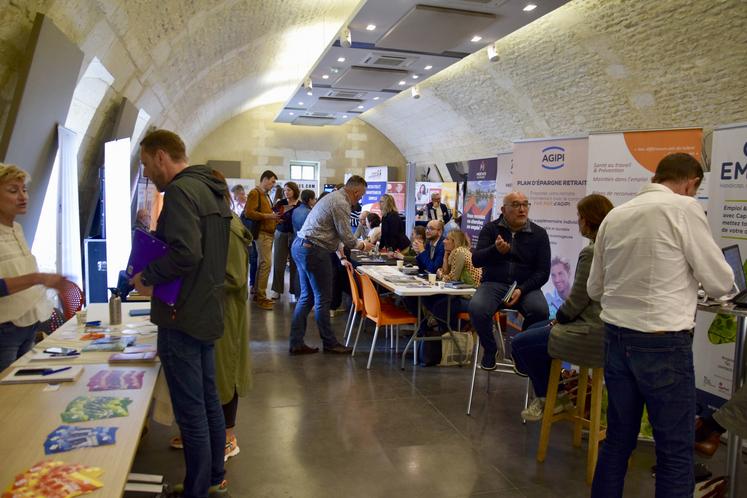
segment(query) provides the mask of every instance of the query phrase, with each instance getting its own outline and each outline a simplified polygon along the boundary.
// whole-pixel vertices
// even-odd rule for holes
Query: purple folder
[[[155,237],[150,233],[140,229],[136,229],[133,236],[132,247],[126,271],[127,276],[131,278],[136,274],[142,271],[151,262],[162,257],[168,252],[169,248],[167,244]],[[157,298],[172,307],[177,302],[183,279],[179,278],[163,284],[158,284],[154,286],[153,296]]]

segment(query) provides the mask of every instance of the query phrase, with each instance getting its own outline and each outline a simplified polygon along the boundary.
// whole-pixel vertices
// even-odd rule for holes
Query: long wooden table
[[[86,497],[120,497],[123,493],[147,415],[161,363],[134,363],[121,366],[108,365],[106,360],[111,353],[82,353],[79,357],[46,363],[34,361],[33,366],[83,365],[83,375],[75,382],[61,383],[49,389],[48,384],[28,384],[0,385],[0,489],[4,490],[14,481],[15,477],[39,461],[51,459],[101,468],[104,472],[100,479],[105,485]],[[131,398],[132,402],[128,407],[128,416],[73,424],[83,427],[104,426],[117,427],[116,444],[75,450],[51,455],[44,455],[44,443],[48,434],[64,423],[59,415],[76,396],[111,396]],[[119,390],[88,392],[87,381],[99,371],[104,370],[140,370],[145,371],[142,388],[135,390]],[[49,346],[63,346],[81,348],[84,343],[78,339],[81,332],[73,318],[34,348],[40,351]],[[129,324],[148,324],[148,317],[132,318],[128,316],[129,309],[149,307],[149,303],[123,303],[123,326],[115,327],[119,332]],[[102,319],[102,327],[108,323],[108,304],[91,304],[88,309],[88,321]],[[0,375],[4,377],[11,369],[29,363],[29,354],[20,359]],[[138,343],[143,344],[155,341],[155,334],[139,336]]]

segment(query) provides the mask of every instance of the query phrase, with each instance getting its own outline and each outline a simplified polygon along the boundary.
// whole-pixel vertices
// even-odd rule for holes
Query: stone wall
[[[574,135],[600,131],[701,126],[710,131],[715,125],[747,121],[747,1],[743,0],[575,0],[497,42],[500,61],[488,62],[485,48],[420,84],[421,98],[415,101],[407,91],[362,115],[362,119],[373,125],[391,139],[409,161],[425,164],[480,158],[511,149],[513,139]]]
[[[362,174],[366,165],[389,165],[400,169],[399,180],[405,180],[405,159],[394,145],[375,128],[358,119],[354,119],[343,125],[318,127],[281,124],[272,121],[283,105],[273,104],[251,110],[232,118],[202,140],[189,154],[191,164],[203,163],[209,160],[241,160],[242,177],[258,179],[263,170],[272,169],[282,178],[289,178],[289,160],[320,161],[321,184],[342,182],[345,173]]]

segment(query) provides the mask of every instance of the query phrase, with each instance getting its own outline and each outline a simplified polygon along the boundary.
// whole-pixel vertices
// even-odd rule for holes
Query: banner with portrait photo
[[[588,138],[582,137],[518,141],[513,144],[513,190],[524,193],[531,204],[529,219],[544,228],[549,236],[551,248],[551,277],[542,289],[549,306],[552,317],[568,296],[572,287],[576,264],[580,251],[587,242],[579,233],[576,205],[586,194],[588,151]]]
[[[472,250],[476,248],[479,234],[485,224],[491,222],[495,200],[495,195],[497,168],[497,158],[493,157],[468,161],[468,177],[462,217],[461,229],[470,237]]]
[[[737,246],[742,260],[737,260],[735,248],[731,252],[733,269],[740,269],[747,276],[747,124],[718,127],[713,134],[709,198],[708,221],[715,241],[721,247]],[[709,411],[721,405],[723,401],[730,398],[733,380],[734,344],[737,332],[737,320],[732,316],[698,311],[696,318],[696,327],[693,343],[695,373],[699,404]]]
[[[669,154],[679,152],[689,153],[701,161],[702,137],[702,129],[698,128],[682,129],[638,131],[593,134],[589,136],[589,153],[587,177],[589,193],[598,193],[606,196],[617,206],[633,198],[645,184],[649,183],[660,160]]]
[[[457,182],[416,182],[416,212],[420,212],[424,210],[426,206],[431,200],[431,195],[437,193],[441,196],[441,202],[447,206],[453,215],[456,207],[457,191]]]

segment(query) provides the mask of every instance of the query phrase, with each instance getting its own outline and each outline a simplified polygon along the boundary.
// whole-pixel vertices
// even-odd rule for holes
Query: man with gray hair
[[[331,328],[329,314],[332,295],[332,273],[330,254],[336,251],[340,243],[351,249],[371,250],[372,246],[369,242],[358,241],[352,233],[350,222],[350,208],[358,203],[366,191],[367,183],[361,176],[354,175],[347,182],[344,187],[329,194],[320,199],[311,211],[294,241],[291,252],[297,266],[301,289],[301,294],[295,306],[290,333],[290,355],[312,354],[318,352],[318,348],[308,346],[304,342],[307,317],[313,305],[317,324],[325,353],[348,354],[352,349],[340,344]]]

